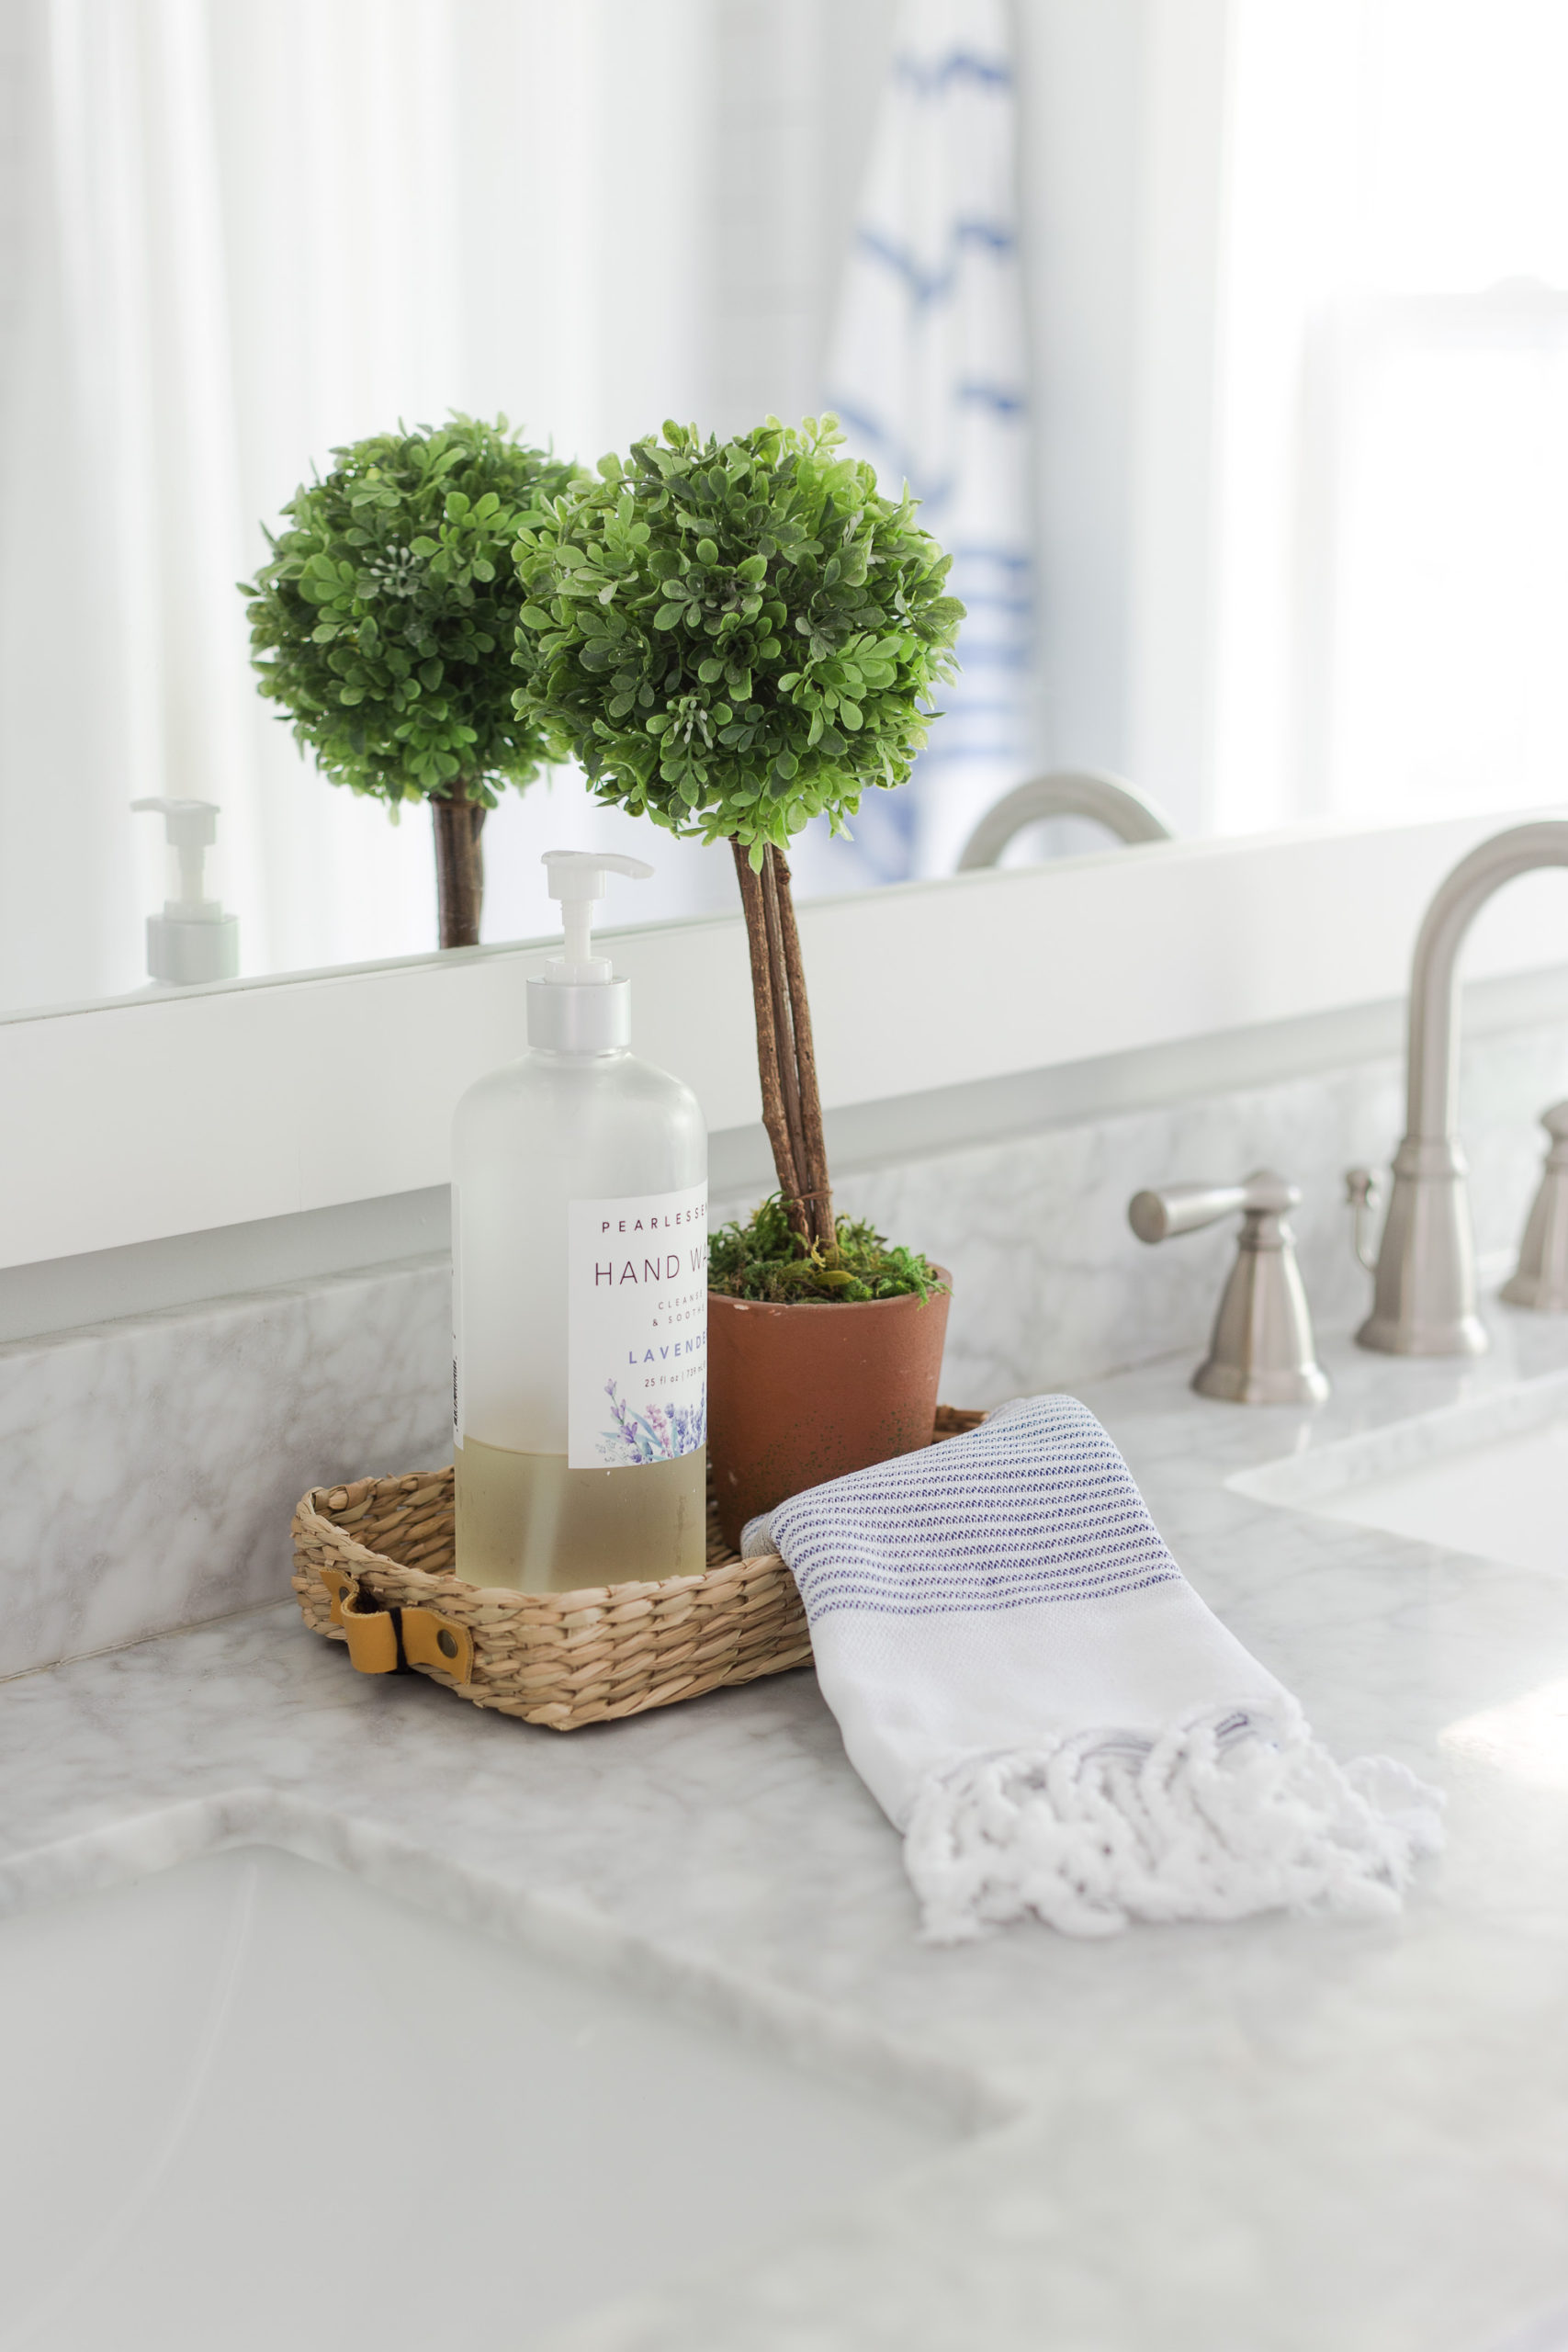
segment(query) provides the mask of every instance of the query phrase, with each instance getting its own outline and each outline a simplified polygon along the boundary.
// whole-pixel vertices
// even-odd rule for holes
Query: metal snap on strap
[[[434,1667],[460,1685],[469,1682],[473,1668],[473,1637],[469,1628],[427,1609],[409,1606],[400,1611],[402,1646],[409,1665]]]

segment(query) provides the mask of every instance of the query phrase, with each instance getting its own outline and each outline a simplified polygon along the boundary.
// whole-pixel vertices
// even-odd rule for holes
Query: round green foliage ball
[[[289,519],[254,582],[244,584],[260,690],[291,714],[294,734],[331,780],[390,803],[456,795],[495,807],[498,783],[527,784],[546,759],[565,756],[538,718],[520,717],[513,705],[516,597],[509,554],[514,539],[573,481],[577,469],[518,441],[502,417],[493,425],[460,415],[438,429],[380,435],[334,451],[332,471],[299,489],[283,511]]]
[[[671,424],[575,482],[517,536],[516,562],[526,596],[517,639],[519,714],[567,739],[600,798],[649,816],[676,833],[739,839],[759,864],[766,842],[783,847],[811,818],[826,813],[839,832],[865,789],[902,784],[924,740],[932,687],[953,674],[951,652],[964,607],[944,590],[949,559],[914,519],[914,500],[882,496],[872,466],[839,454],[841,435],[832,417],[788,429],[774,420],[723,444]]]

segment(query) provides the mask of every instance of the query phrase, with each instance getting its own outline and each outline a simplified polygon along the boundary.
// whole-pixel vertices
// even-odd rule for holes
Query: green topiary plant
[[[924,741],[933,688],[953,674],[952,651],[964,607],[945,591],[949,559],[914,519],[915,501],[883,497],[870,465],[843,457],[835,419],[787,428],[774,419],[724,444],[672,424],[569,486],[517,534],[516,564],[526,594],[517,636],[519,717],[568,741],[600,800],[647,815],[676,834],[732,842],[748,928],[763,1108],[783,1198],[802,1255],[836,1267],[840,1242],[827,1167],[807,994],[784,851],[792,835],[823,813],[842,832],[863,791],[902,784]]]
[[[284,706],[298,742],[311,749],[328,780],[386,801],[395,820],[404,801],[430,801],[435,828],[440,944],[444,947],[477,944],[482,895],[479,831],[505,783],[525,786],[560,749],[539,718],[520,717],[513,702],[516,601],[509,557],[514,538],[575,481],[576,468],[518,441],[503,416],[493,424],[457,414],[447,425],[374,436],[334,451],[333,469],[300,488],[283,509],[288,520],[254,581],[244,584],[261,693]]]

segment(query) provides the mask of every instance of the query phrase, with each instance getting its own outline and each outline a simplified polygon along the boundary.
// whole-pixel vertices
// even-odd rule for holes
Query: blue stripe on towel
[[[1116,1447],[1077,1399],[1048,1396],[955,1439],[798,1497],[772,1514],[772,1539],[785,1553],[811,1621],[846,1611],[900,1615],[970,1614],[1127,1594],[1180,1577]]]
[[[898,52],[891,62],[890,76],[925,100],[942,96],[955,85],[967,83],[987,90],[1012,88],[1012,76],[1010,65],[1001,58],[985,57],[973,51],[960,50],[931,62],[924,62],[908,52]]]
[[[964,381],[954,388],[951,396],[955,402],[987,407],[999,415],[1022,417],[1026,405],[1022,393],[1007,388],[976,381]]]
[[[956,541],[950,550],[955,569],[972,562],[987,562],[1018,572],[1028,572],[1032,563],[1029,554],[1013,546],[987,545]]]
[[[904,281],[917,307],[925,307],[949,295],[956,286],[965,250],[1010,256],[1016,250],[1016,238],[1005,225],[982,220],[960,218],[953,222],[945,241],[951,257],[934,269],[924,267],[909,248],[896,243],[876,230],[863,228],[855,232],[855,250],[896,273]]]

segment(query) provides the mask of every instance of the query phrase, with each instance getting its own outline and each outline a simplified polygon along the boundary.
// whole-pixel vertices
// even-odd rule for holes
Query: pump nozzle
[[[165,915],[173,919],[202,920],[201,910],[217,904],[206,899],[204,877],[205,850],[216,842],[219,805],[200,799],[159,797],[140,798],[130,804],[133,811],[163,814],[166,842],[177,853],[179,877],[179,898],[165,904]]]
[[[239,970],[238,919],[206,896],[205,853],[217,838],[218,805],[202,799],[153,797],[132,801],[132,811],[158,813],[164,817],[165,838],[177,861],[177,895],[165,900],[162,915],[147,918],[148,969],[153,979],[181,986],[234,978]]]
[[[568,851],[543,853],[549,895],[561,903],[565,954],[547,964],[545,978],[555,983],[585,984],[608,983],[614,975],[611,960],[592,953],[592,909],[605,895],[609,873],[639,879],[651,877],[654,868],[640,859],[622,854]]]

